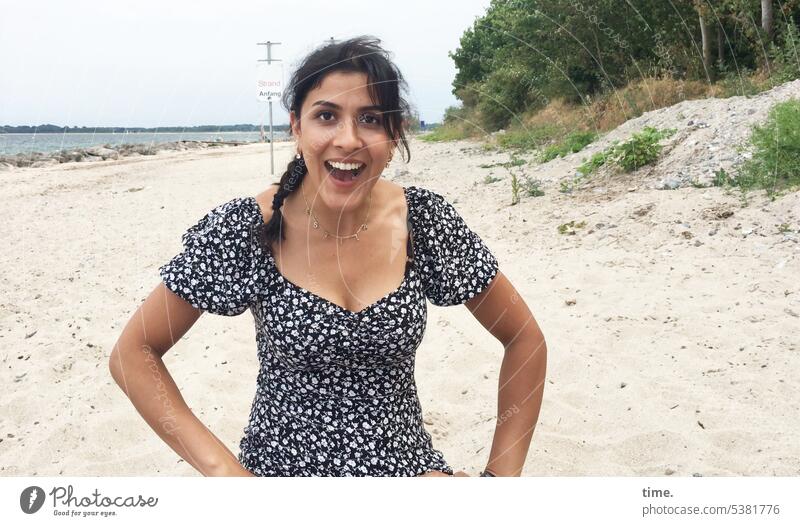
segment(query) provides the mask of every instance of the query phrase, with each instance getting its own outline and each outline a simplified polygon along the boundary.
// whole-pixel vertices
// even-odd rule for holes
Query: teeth
[[[333,167],[340,170],[354,170],[362,167],[365,164],[359,163],[343,163],[331,161],[327,162]]]

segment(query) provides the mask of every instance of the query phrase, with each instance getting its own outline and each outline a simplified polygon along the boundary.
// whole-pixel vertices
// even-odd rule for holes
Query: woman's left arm
[[[542,401],[546,368],[547,348],[543,334],[528,307],[507,278],[499,270],[490,285],[478,295],[465,302],[468,309],[485,328],[504,345],[504,355],[499,376],[497,420],[488,463],[485,468],[498,476],[520,476],[522,471],[539,414]]]

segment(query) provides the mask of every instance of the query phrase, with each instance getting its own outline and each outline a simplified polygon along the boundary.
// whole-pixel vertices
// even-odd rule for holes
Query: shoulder
[[[416,202],[429,203],[427,202],[434,201],[438,202],[444,200],[444,197],[436,192],[426,188],[412,185],[407,187],[406,191],[410,199],[412,199]]]
[[[237,197],[215,206],[194,224],[187,229],[183,236],[184,244],[193,239],[209,237],[217,243],[222,239],[246,236],[260,219],[260,215],[256,201],[251,197]]]
[[[263,223],[268,223],[272,216],[272,201],[279,188],[278,185],[273,184],[253,198],[259,209]]]
[[[407,187],[408,203],[413,221],[421,227],[426,228],[435,228],[455,222],[460,223],[463,221],[455,206],[446,198],[441,194],[432,190],[416,186]]]
[[[409,186],[407,190],[409,201],[422,210],[435,213],[442,213],[455,208],[451,202],[444,195],[432,190],[423,187],[415,186]]]

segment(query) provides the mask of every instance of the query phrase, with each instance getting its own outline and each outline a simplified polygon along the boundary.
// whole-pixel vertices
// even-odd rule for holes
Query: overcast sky
[[[422,119],[431,122],[440,120],[446,107],[457,103],[451,92],[455,69],[447,52],[457,49],[461,35],[488,6],[489,0],[324,1],[320,0],[290,1],[193,0],[77,1],[0,0],[0,125],[50,124],[74,126],[189,126],[205,124],[260,123],[266,114],[266,104],[255,101],[255,60],[265,57],[265,47],[255,43],[269,40],[283,43],[275,48],[275,57],[284,59],[286,79],[297,61],[326,38],[343,39],[367,33],[381,38],[408,81],[411,101],[419,109]],[[288,117],[279,104],[273,104],[275,124],[288,123]]]

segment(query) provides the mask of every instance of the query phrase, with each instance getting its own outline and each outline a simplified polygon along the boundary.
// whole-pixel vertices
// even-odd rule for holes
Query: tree
[[[761,12],[762,28],[767,35],[769,40],[772,40],[774,33],[774,25],[773,4],[773,0],[761,0]]]
[[[713,81],[714,77],[714,71],[712,65],[712,52],[711,29],[709,26],[709,20],[712,15],[709,8],[705,0],[694,0],[694,5],[698,15],[701,33],[702,51],[702,60],[704,69],[709,82]]]

